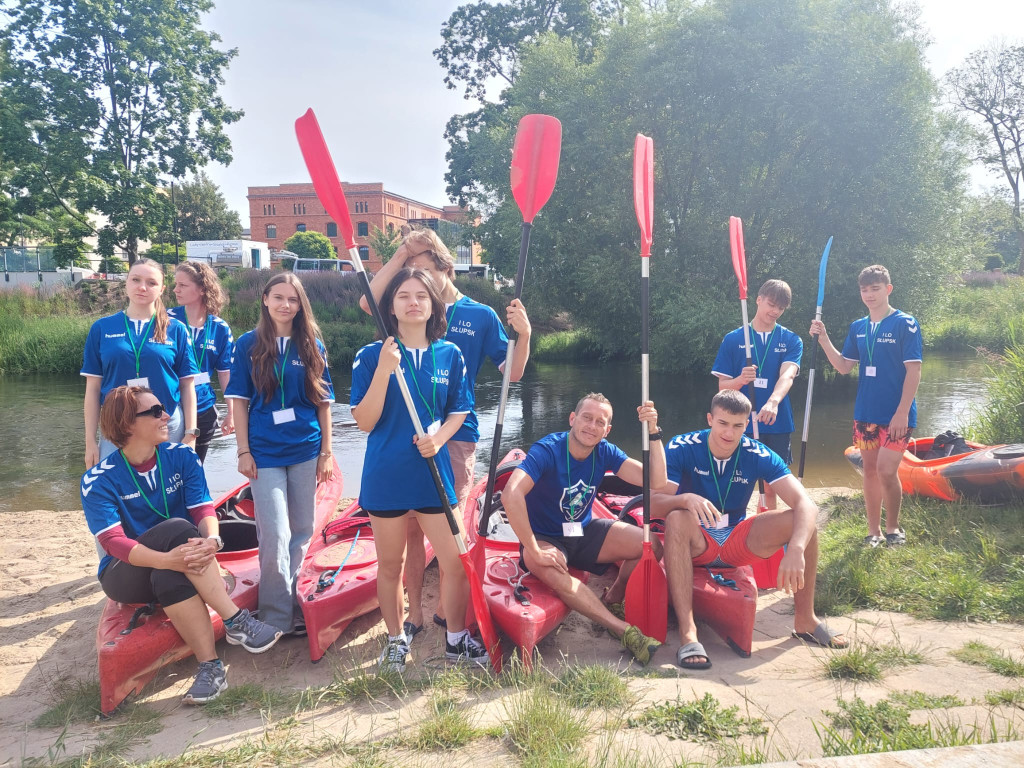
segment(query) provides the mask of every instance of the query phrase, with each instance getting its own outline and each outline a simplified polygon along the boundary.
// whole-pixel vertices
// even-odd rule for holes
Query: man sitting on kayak
[[[818,555],[816,524],[818,508],[778,455],[744,434],[751,408],[750,401],[740,392],[726,388],[714,396],[707,419],[710,429],[675,436],[666,447],[668,486],[652,496],[652,515],[665,518],[665,561],[670,597],[678,620],[681,645],[677,652],[677,664],[686,669],[709,669],[711,662],[697,635],[692,608],[693,570],[694,566],[735,567],[771,557],[784,544],[787,549],[779,567],[779,587],[794,594],[794,636],[830,648],[847,648],[848,639],[827,627],[814,613],[814,593]],[[746,516],[747,505],[760,478],[767,483],[790,509],[764,512],[752,517]]]
[[[569,431],[551,434],[534,444],[503,490],[502,499],[508,519],[520,542],[525,567],[559,596],[570,608],[606,627],[641,664],[647,664],[659,643],[608,610],[624,599],[627,580],[642,555],[642,530],[624,522],[592,518],[592,504],[606,470],[635,485],[642,484],[642,465],[605,439],[611,429],[612,405],[602,394],[585,394],[569,417]],[[662,434],[657,425],[657,413],[651,401],[638,408],[639,420],[648,424],[651,448],[651,487],[660,488],[667,482],[664,451],[660,443]],[[605,595],[606,603],[568,572],[569,567],[600,574],[617,561],[624,561],[616,580]],[[655,553],[660,557],[660,547],[655,540]]]

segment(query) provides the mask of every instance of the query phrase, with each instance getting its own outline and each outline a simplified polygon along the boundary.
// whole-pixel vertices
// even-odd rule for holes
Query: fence
[[[2,256],[4,272],[57,272],[57,267],[53,260],[53,247],[18,247],[0,248],[0,256]]]

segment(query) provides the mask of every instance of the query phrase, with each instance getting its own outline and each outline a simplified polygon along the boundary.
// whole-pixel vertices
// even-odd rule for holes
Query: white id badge
[[[140,377],[127,380],[127,386],[144,387],[148,388],[149,386],[148,377]]]
[[[563,522],[562,525],[564,537],[583,537],[583,528],[581,522]]]
[[[203,372],[196,374],[193,378],[194,385],[210,384],[211,378],[209,372]]]
[[[876,366],[866,366],[864,372],[865,376],[870,377],[876,377]]]
[[[717,529],[727,528],[729,524],[729,514],[723,514],[722,516],[713,527]]]
[[[427,426],[426,431],[428,435],[432,436],[437,434],[441,426],[440,420],[436,420]]]
[[[755,388],[766,389],[768,388],[768,378],[754,378],[754,384]]]
[[[274,424],[277,425],[293,422],[296,418],[294,408],[288,408],[284,409],[278,410],[272,412]]]

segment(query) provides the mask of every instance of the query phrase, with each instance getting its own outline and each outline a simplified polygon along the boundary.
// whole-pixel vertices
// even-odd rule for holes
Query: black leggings
[[[197,427],[200,431],[195,444],[195,450],[201,462],[205,462],[205,458],[210,444],[214,436],[219,423],[217,412],[215,407],[211,407],[197,414]]]
[[[149,603],[156,602],[166,607],[189,599],[198,593],[185,574],[177,571],[136,566],[125,561],[114,559],[100,575],[99,579],[104,592],[110,599],[125,603]],[[138,543],[159,552],[167,552],[187,542],[189,538],[202,537],[195,525],[181,518],[172,518],[161,522],[137,538]]]

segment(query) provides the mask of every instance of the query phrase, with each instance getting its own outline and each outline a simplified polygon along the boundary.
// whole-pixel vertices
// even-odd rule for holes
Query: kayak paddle
[[[742,313],[744,339],[746,354],[746,367],[752,366],[752,352],[747,303],[747,280],[745,254],[743,239],[742,222],[740,218],[734,216],[729,219],[731,253],[734,271],[738,281]],[[751,403],[751,415],[753,436],[755,440],[759,440],[755,383],[751,382],[749,389],[749,395]],[[766,511],[764,484],[763,479],[758,479],[759,497],[759,512]]]
[[[535,216],[550,198],[557,178],[561,141],[561,122],[554,117],[538,114],[528,114],[519,121],[514,143],[510,174],[512,192],[523,217],[521,244],[515,281],[514,298],[520,300],[524,281],[532,222]],[[492,504],[504,418],[517,335],[514,329],[510,329],[503,371],[502,384],[492,445],[484,503],[478,523],[479,538],[485,538],[492,509]],[[482,554],[482,542],[478,547]]]
[[[819,345],[815,336],[813,340],[804,416],[802,431],[801,449],[798,472],[798,480],[802,481],[804,475],[805,459],[809,430],[809,426],[816,366],[816,358]],[[819,268],[819,283],[815,319],[819,321],[821,320],[826,278],[827,263],[833,240],[833,236],[830,236],[824,249]]]
[[[382,339],[388,336],[379,307],[373,295],[354,237],[354,232],[346,198],[314,112],[310,109],[295,122],[297,138],[317,195],[327,212],[339,226],[365,297]],[[447,522],[457,545],[459,556],[469,582],[471,599],[483,643],[488,651],[493,668],[500,673],[502,658],[500,645],[489,614],[480,579],[477,575],[449,502],[434,457],[428,457],[427,461]],[[399,368],[395,376],[418,437],[423,438],[425,433],[404,376]]]
[[[643,550],[641,559],[628,580],[625,596],[625,621],[639,628],[642,633],[664,643],[667,637],[667,618],[668,592],[665,574],[652,549],[650,535],[651,517],[650,444],[648,425],[642,421]],[[634,205],[641,232],[641,364],[642,404],[649,400],[649,278],[650,252],[653,236],[653,139],[638,133],[635,140],[634,157]]]

